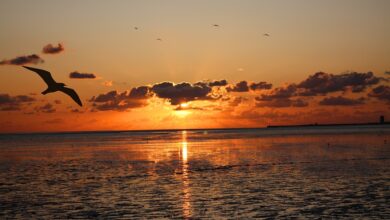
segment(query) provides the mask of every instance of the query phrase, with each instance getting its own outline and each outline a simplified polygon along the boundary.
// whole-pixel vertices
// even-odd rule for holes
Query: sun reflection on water
[[[191,214],[191,208],[190,199],[191,195],[190,192],[189,179],[188,172],[189,174],[188,167],[188,160],[187,139],[187,132],[182,130],[181,154],[182,166],[182,171],[183,191],[183,202],[182,206],[183,210],[183,216],[186,218],[190,218]]]

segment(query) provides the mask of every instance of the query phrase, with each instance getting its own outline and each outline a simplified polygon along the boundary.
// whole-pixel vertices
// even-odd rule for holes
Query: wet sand
[[[47,219],[84,218],[117,219],[158,218],[207,218],[211,219],[220,218],[234,219],[255,218],[390,218],[390,127],[377,128],[366,127],[358,129],[322,129],[282,130],[190,131],[90,134],[0,135],[0,218]]]

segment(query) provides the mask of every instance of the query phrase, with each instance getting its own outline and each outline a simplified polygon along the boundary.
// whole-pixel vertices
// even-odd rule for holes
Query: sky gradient
[[[306,1],[237,1],[165,1],[161,0],[147,1],[66,1],[40,0],[36,1],[2,0],[0,7],[0,132],[33,131],[106,130],[242,127],[260,127],[273,124],[330,123],[377,122],[380,114],[390,119],[390,51],[389,0]],[[37,75],[21,67],[21,64],[50,71],[58,82],[63,82],[76,90],[85,106],[79,107],[66,95],[59,93],[40,95],[47,87]],[[211,82],[223,80],[227,82],[217,86],[211,86]],[[254,83],[259,86],[254,89],[249,88]]]

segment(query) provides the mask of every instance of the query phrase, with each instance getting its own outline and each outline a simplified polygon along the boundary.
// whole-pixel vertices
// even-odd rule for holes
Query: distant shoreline
[[[46,131],[38,132],[17,132],[1,133],[0,131],[0,136],[5,135],[44,135],[48,134],[55,135],[78,134],[90,134],[119,133],[132,132],[136,133],[149,132],[166,132],[189,131],[215,131],[222,130],[220,131],[239,130],[264,130],[278,128],[292,128],[297,127],[295,128],[318,127],[328,127],[359,126],[376,126],[390,125],[390,122],[386,122],[382,123],[369,123],[337,124],[312,124],[290,125],[269,125],[265,127],[255,127],[221,128],[192,128],[188,129],[184,128],[174,129],[166,129],[144,130],[98,130],[92,131],[94,130],[88,131],[56,131],[50,132]]]
[[[268,125],[267,128],[275,128],[292,127],[319,127],[334,126],[332,127],[339,126],[357,126],[374,125],[390,125],[390,122],[386,122],[382,123],[353,123],[347,124],[349,123],[341,124],[316,124],[318,123],[313,124],[309,124],[293,125]]]

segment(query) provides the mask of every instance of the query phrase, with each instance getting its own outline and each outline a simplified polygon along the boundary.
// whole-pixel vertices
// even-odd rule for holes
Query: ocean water
[[[390,126],[376,126],[283,128],[233,130],[209,130],[85,133],[43,134],[0,135],[0,219],[85,219],[89,218],[104,219],[144,219],[159,218],[192,219],[313,218],[377,218],[390,219]]]

